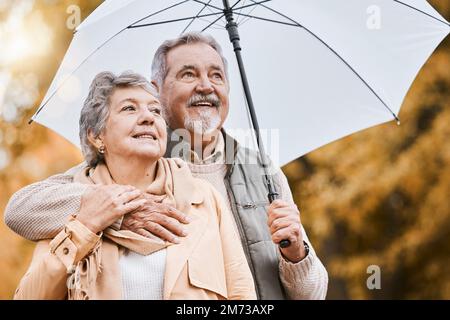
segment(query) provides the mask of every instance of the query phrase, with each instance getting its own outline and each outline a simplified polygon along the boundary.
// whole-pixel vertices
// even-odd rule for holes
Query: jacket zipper
[[[229,176],[225,178],[226,182],[227,191],[230,198],[230,204],[232,208],[232,212],[236,222],[237,227],[241,237],[242,238],[244,239],[244,243],[243,247],[245,255],[246,255],[249,266],[250,267],[255,284],[255,290],[258,298],[260,298],[260,295],[256,280],[255,279],[256,275],[252,260],[249,252],[248,245],[248,240],[245,233],[243,229],[242,223],[239,216],[235,200],[235,197],[233,192],[231,188],[231,185],[229,181]]]

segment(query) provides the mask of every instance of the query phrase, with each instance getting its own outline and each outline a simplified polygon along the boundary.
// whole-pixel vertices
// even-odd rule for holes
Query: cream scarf
[[[192,186],[192,176],[186,164],[178,162],[173,159],[160,158],[157,162],[156,167],[156,172],[154,181],[148,186],[145,192],[151,195],[158,197],[162,203],[172,205],[182,212],[186,212],[191,203],[188,197],[189,186]],[[102,241],[100,241],[96,247],[83,259],[74,266],[74,272],[68,277],[68,296],[69,300],[89,299],[88,288],[97,280],[97,275],[101,270],[101,257]],[[171,243],[166,242],[155,236],[150,239],[127,230],[115,230],[109,227],[103,231],[103,236],[119,245],[142,255],[148,255],[159,250],[167,247]],[[100,164],[93,168],[87,168],[74,176],[74,182],[89,184],[96,184],[109,185],[115,183],[106,165]]]

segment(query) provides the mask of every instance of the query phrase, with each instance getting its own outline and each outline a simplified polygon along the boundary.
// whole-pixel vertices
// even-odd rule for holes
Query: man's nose
[[[205,76],[204,76],[199,79],[199,80],[196,87],[196,91],[199,93],[206,94],[210,94],[214,92],[214,88],[213,85],[210,80],[209,77]]]

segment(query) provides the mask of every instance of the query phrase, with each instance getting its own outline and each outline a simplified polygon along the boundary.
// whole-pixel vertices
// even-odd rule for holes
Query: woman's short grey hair
[[[80,132],[80,140],[82,152],[88,165],[94,168],[99,162],[104,162],[104,158],[103,154],[99,153],[96,147],[92,145],[88,138],[89,131],[96,138],[104,131],[106,123],[110,113],[110,98],[116,88],[141,87],[146,90],[155,97],[158,97],[155,88],[146,78],[139,74],[127,71],[118,76],[110,72],[102,72],[96,75],[91,84],[88,95],[82,108],[79,122]]]
[[[168,52],[173,49],[179,46],[184,45],[190,44],[203,43],[208,45],[212,47],[220,56],[224,66],[225,75],[228,81],[228,65],[227,61],[222,52],[222,49],[218,42],[210,35],[197,32],[191,32],[182,35],[175,39],[165,41],[157,50],[154,56],[152,64],[152,80],[156,81],[157,85],[161,87],[167,75],[167,69],[166,60]]]

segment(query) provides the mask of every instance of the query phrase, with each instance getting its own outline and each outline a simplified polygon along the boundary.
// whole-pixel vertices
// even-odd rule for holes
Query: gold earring
[[[103,145],[101,145],[98,150],[100,154],[104,154],[105,152],[105,146]]]

